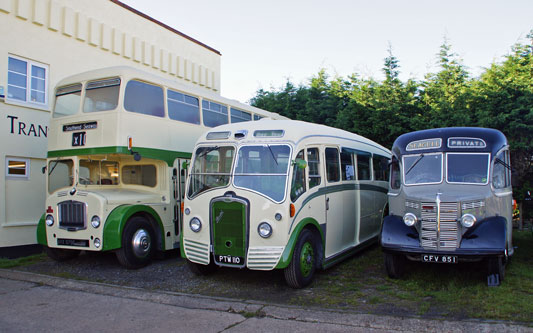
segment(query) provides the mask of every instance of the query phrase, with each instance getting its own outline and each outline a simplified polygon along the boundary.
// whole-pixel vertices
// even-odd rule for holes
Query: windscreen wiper
[[[407,175],[420,161],[425,155],[423,154],[421,154],[410,167],[406,172],[405,174],[407,177]]]
[[[215,150],[217,150],[221,147],[217,146],[213,146],[215,147],[210,147],[201,152],[197,157],[202,157]]]
[[[277,160],[276,158],[270,146],[271,145],[267,145],[268,148],[276,164],[277,166],[278,164]]]
[[[509,170],[513,171],[512,170],[510,165],[506,163],[502,160],[500,158],[496,158],[495,161],[495,162],[500,164],[502,165]]]

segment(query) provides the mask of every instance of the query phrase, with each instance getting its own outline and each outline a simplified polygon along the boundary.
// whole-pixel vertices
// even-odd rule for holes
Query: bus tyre
[[[149,222],[144,217],[134,217],[129,220],[124,228],[122,236],[122,246],[116,253],[117,259],[121,265],[129,269],[137,269],[145,266],[150,262],[154,252],[154,232]]]
[[[403,275],[405,262],[405,258],[402,255],[386,253],[384,255],[384,261],[385,267],[387,274],[390,278],[397,279],[401,277]]]
[[[499,282],[503,282],[505,275],[505,263],[503,257],[497,257],[493,258],[489,258],[488,261],[488,276],[496,274],[500,275],[499,276]]]
[[[78,256],[81,251],[77,250],[61,249],[46,247],[45,246],[45,251],[48,256],[52,259],[59,262],[69,260],[74,258]]]
[[[307,229],[304,229],[299,236],[289,266],[283,270],[287,284],[291,287],[296,289],[305,287],[313,281],[317,263],[318,249],[316,240],[313,232]]]
[[[187,260],[187,264],[189,268],[192,273],[198,276],[205,276],[214,273],[217,269],[216,263],[215,265],[214,262],[211,262],[207,265],[200,264],[192,262],[189,260]]]

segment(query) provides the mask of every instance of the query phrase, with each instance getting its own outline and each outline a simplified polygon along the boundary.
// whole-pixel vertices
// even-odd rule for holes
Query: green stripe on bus
[[[131,154],[131,153],[126,146],[107,146],[109,147],[86,148],[49,151],[47,154],[48,158],[73,156],[84,155],[107,154]],[[191,159],[192,153],[149,148],[138,147],[134,147],[133,151],[140,154],[143,157],[153,159],[162,160],[166,162],[169,166],[173,166],[174,160],[177,158]]]

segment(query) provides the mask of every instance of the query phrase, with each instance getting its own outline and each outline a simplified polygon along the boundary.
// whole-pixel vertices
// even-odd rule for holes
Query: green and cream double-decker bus
[[[182,202],[187,164],[196,140],[208,128],[231,122],[249,121],[265,117],[280,118],[278,115],[223,98],[216,94],[186,86],[128,67],[113,67],[75,75],[61,81],[56,88],[55,106],[50,124],[47,165],[44,171],[47,176],[47,196],[45,210],[37,229],[38,243],[44,245],[50,257],[60,261],[77,255],[81,251],[116,251],[119,262],[129,268],[141,267],[149,262],[155,252],[178,248]]]
[[[366,138],[342,130],[300,121],[285,120],[265,121],[218,126],[201,136],[194,150],[192,165],[188,179],[184,208],[182,254],[195,274],[206,274],[221,266],[259,270],[284,269],[286,281],[291,287],[302,288],[313,280],[315,270],[328,267],[377,240],[387,202],[389,150]]]

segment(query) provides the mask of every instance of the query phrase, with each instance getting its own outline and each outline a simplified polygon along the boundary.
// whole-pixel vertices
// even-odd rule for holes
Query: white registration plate
[[[442,263],[449,263],[453,264],[458,262],[457,256],[442,255],[428,254],[422,254],[421,258],[423,262]]]

